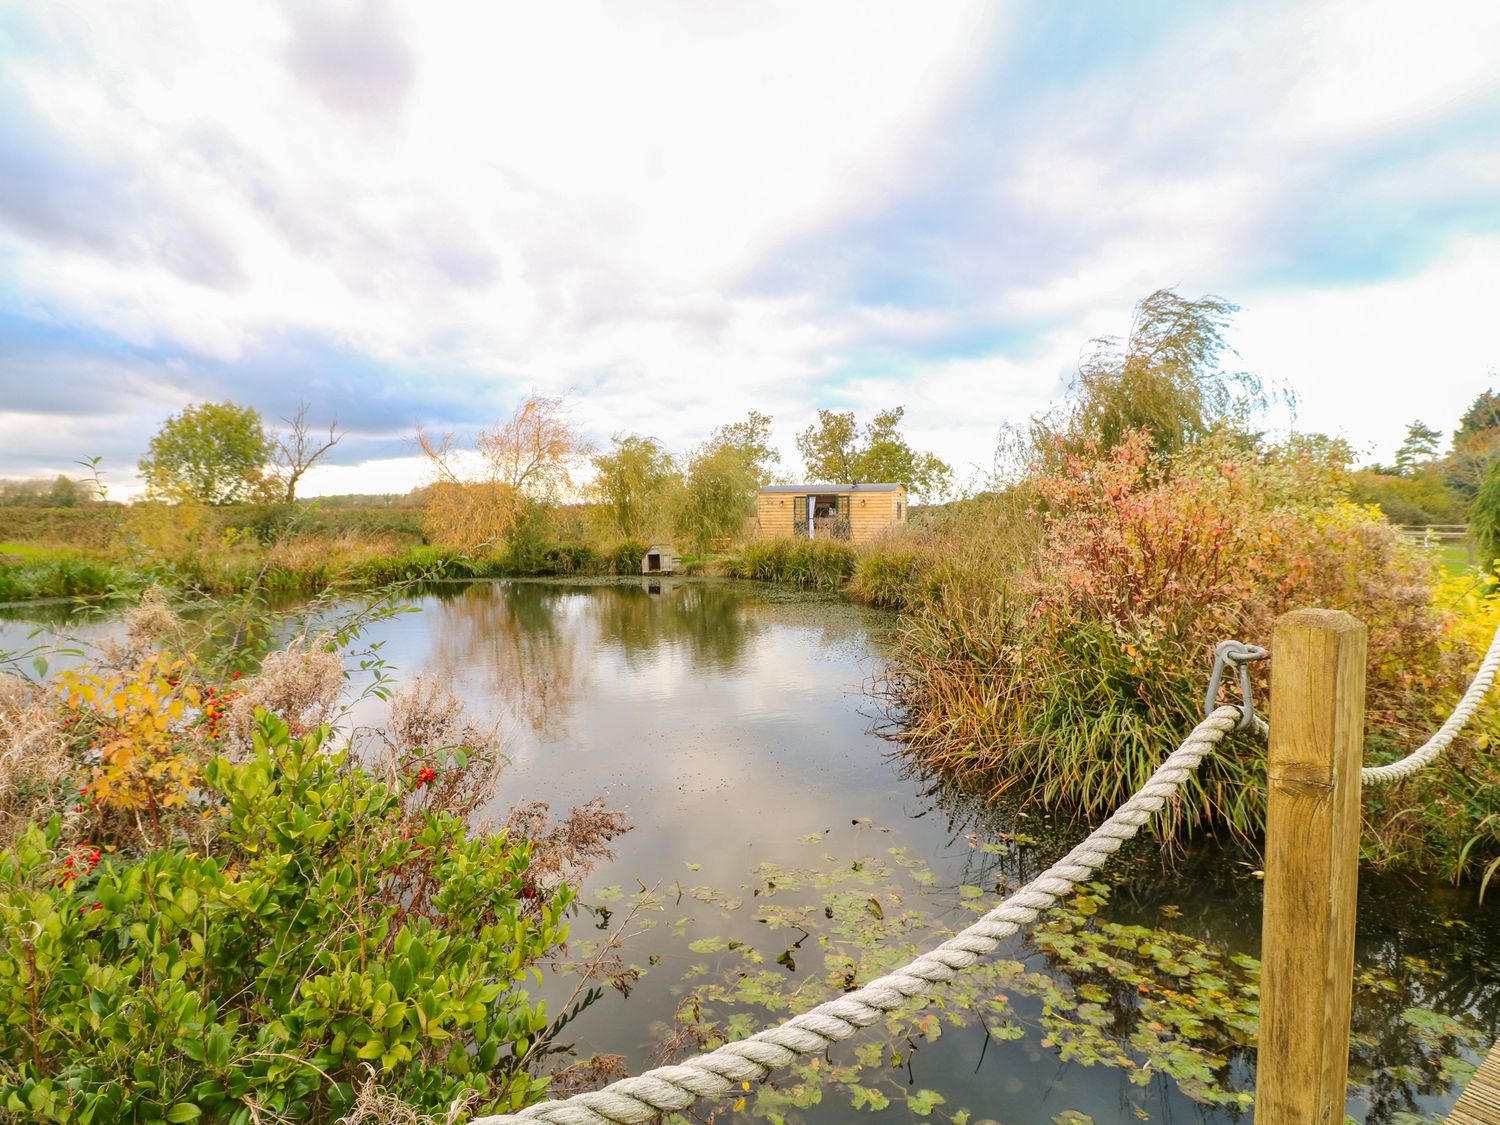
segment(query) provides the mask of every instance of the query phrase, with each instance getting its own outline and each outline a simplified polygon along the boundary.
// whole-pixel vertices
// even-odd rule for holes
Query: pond
[[[615,1053],[633,1071],[692,1052],[696,1036],[764,1028],[904,959],[1052,861],[1086,830],[992,804],[907,768],[872,689],[879,682],[881,638],[894,618],[828,597],[722,580],[663,579],[617,582],[509,582],[441,585],[410,597],[417,611],[378,622],[368,635],[402,678],[427,673],[452,686],[478,719],[495,723],[508,761],[489,813],[538,799],[561,811],[600,795],[634,825],[581,890],[595,910],[574,922],[574,953],[582,958],[624,932],[616,954],[623,977],[566,1028],[579,1057]],[[1130,847],[1064,921],[1012,940],[927,1013],[905,1013],[731,1103],[701,1107],[699,1120],[829,1123],[867,1115],[881,1121],[946,1120],[1005,1123],[1250,1120],[1234,1096],[1255,1082],[1244,1022],[1254,1014],[1236,987],[1252,980],[1259,940],[1260,884],[1254,858],[1208,844],[1166,866],[1148,842]],[[1500,926],[1494,901],[1480,907],[1471,891],[1366,876],[1362,882],[1352,1117],[1372,1123],[1420,1122],[1451,1108],[1468,1060],[1500,1032]],[[58,623],[56,610],[6,610],[0,649],[24,648],[28,623]],[[575,995],[576,979],[554,973],[539,988],[557,1011]],[[354,723],[378,725],[384,704],[370,698],[356,708]],[[77,626],[96,637],[109,623]]]

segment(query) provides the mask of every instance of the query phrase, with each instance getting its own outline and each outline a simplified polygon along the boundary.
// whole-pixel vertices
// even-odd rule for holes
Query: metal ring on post
[[[1217,705],[1218,695],[1226,665],[1233,664],[1238,668],[1241,694],[1241,719],[1235,730],[1242,731],[1251,727],[1254,721],[1254,711],[1249,664],[1266,658],[1270,655],[1265,648],[1233,640],[1223,640],[1216,646],[1214,662],[1205,699],[1204,712],[1205,718]]]

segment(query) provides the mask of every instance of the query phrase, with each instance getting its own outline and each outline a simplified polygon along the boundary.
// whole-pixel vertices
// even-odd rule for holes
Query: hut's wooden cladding
[[[762,489],[757,495],[757,537],[765,538],[828,538],[858,543],[874,538],[887,529],[905,523],[908,516],[907,494],[903,486],[895,484],[823,485],[803,484]],[[813,516],[809,523],[809,497]]]

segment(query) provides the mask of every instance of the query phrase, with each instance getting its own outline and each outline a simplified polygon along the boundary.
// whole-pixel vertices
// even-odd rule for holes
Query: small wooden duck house
[[[643,556],[642,565],[642,573],[649,575],[672,574],[680,567],[681,560],[668,546],[660,545],[652,545]]]

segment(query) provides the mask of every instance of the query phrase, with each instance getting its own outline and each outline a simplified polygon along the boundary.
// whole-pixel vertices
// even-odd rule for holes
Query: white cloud
[[[1496,312],[1496,279],[1500,277],[1500,238],[1473,241],[1444,260],[1414,276],[1393,281],[1292,294],[1270,294],[1248,297],[1233,334],[1245,367],[1269,378],[1282,380],[1298,393],[1297,428],[1343,436],[1388,464],[1410,421],[1418,419],[1450,432],[1478,393],[1499,383],[1493,331]]]
[[[347,397],[402,392],[365,437],[389,440],[395,414],[460,402],[484,425],[499,403],[529,391],[578,392],[579,421],[595,435],[644,431],[680,448],[751,407],[777,416],[785,449],[818,405],[870,411],[903,402],[913,437],[961,466],[988,463],[996,428],[1045,406],[1091,336],[1127,330],[1131,303],[1162,284],[1240,300],[1244,365],[1297,385],[1305,424],[1327,429],[1346,399],[1349,434],[1388,447],[1402,427],[1383,412],[1401,399],[1397,368],[1425,362],[1433,415],[1464,406],[1487,368],[1483,272],[1500,262],[1462,226],[1423,233],[1446,257],[1405,281],[1366,285],[1297,280],[1317,266],[1280,241],[1302,202],[1332,210],[1346,164],[1384,137],[1416,143],[1494,95],[1500,10],[1468,6],[1446,19],[1412,6],[1330,2],[1185,12],[1170,32],[1094,67],[1047,42],[1077,73],[999,104],[966,101],[996,61],[1011,14],[980,4],[831,3],[467,5],[441,9],[377,0],[237,6],[119,0],[107,5],[27,8],[48,50],[4,59],[2,74],[58,147],[0,231],[0,262],[27,315],[97,327],[141,348],[183,351],[246,372],[286,340],[306,338],[400,376],[350,374],[339,387]],[[1434,156],[1387,167],[1374,188],[1397,206],[1438,186],[1480,208],[1500,183],[1493,146],[1474,133]],[[961,224],[926,243],[926,214],[898,233],[881,224],[923,182],[980,230],[1013,238],[1005,254]],[[190,368],[133,377],[131,426],[182,406],[195,378]],[[893,284],[863,286],[836,267],[887,240],[931,262],[890,261]],[[393,484],[414,462],[397,457],[321,471],[320,492],[365,475]],[[807,242],[830,259],[750,293],[747,286]],[[244,389],[271,418],[296,406],[279,400],[295,380],[243,376]],[[47,174],[96,206],[47,210]],[[913,277],[952,301],[905,301]]]
[[[267,326],[296,326],[340,336],[383,357],[409,357],[457,335],[498,369],[537,367],[536,346],[648,306],[661,317],[685,308],[690,322],[778,241],[860,204],[900,171],[903,151],[971,63],[984,18],[975,3],[928,10],[847,2],[829,5],[659,6],[625,9],[602,3],[529,6],[474,5],[444,19],[420,7],[364,3],[346,11],[293,5],[290,27],[272,9],[220,10],[193,4],[120,3],[94,9],[71,31],[88,45],[86,69],[20,62],[13,73],[56,131],[96,157],[130,169],[222,243],[247,279],[216,293],[172,270],[163,246],[152,264],[11,241],[23,286],[138,342],[167,339],[223,357],[235,357]],[[360,24],[381,46],[365,71],[353,66],[330,28]]]

